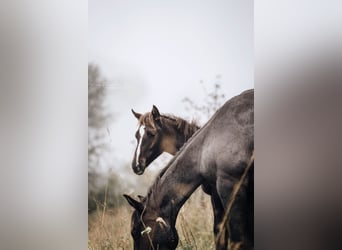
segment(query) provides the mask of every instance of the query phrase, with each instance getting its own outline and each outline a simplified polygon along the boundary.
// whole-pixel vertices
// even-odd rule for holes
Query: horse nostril
[[[136,174],[140,175],[144,173],[144,168],[141,168],[140,165],[136,165],[133,169]]]
[[[140,169],[139,171],[136,171],[137,176],[138,175],[142,175],[144,172],[145,171]]]

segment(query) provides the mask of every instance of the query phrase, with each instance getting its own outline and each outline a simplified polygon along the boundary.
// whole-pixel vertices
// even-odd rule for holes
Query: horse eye
[[[146,132],[148,136],[155,136],[155,132],[150,130],[147,130]]]

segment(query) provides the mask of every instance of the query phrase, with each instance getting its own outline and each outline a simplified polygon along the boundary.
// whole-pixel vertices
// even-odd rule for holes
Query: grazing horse
[[[137,141],[137,145],[132,163],[132,168],[135,173],[139,175],[144,173],[145,168],[163,152],[167,152],[174,155],[183,145],[200,127],[194,122],[190,123],[181,118],[169,115],[161,115],[157,107],[153,105],[152,111],[144,114],[137,113],[132,108],[132,112],[139,122],[139,127],[135,134]]]
[[[130,205],[134,207],[131,223],[131,231],[134,241],[134,249],[157,249],[172,250],[176,248],[178,243],[178,235],[175,227],[177,216],[181,207],[199,185],[203,185],[210,189],[216,205],[220,203],[219,209],[224,208],[219,212],[223,215],[234,186],[238,182],[248,163],[254,149],[254,90],[248,90],[226,102],[213,116],[184,146],[160,173],[146,195],[140,202],[125,194],[125,197]],[[228,223],[230,249],[253,249],[254,245],[253,230],[253,196],[254,190],[253,171],[250,171],[242,185],[231,209]],[[216,249],[227,249],[227,240],[225,241],[217,241]]]

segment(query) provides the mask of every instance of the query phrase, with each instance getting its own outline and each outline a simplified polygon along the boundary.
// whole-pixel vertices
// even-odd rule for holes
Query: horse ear
[[[137,195],[137,196],[141,203],[142,202],[144,202],[142,201],[146,198],[145,197],[141,195]]]
[[[174,199],[171,199],[171,210],[170,217],[175,220],[177,218],[177,214],[175,212]]]
[[[132,207],[141,212],[143,210],[143,206],[141,202],[137,201],[128,195],[124,194],[123,196],[125,197],[127,201]]]
[[[135,112],[132,108],[131,110],[132,112],[135,117],[139,120],[142,114]]]
[[[154,104],[151,112],[154,119],[155,120],[159,119],[160,118],[160,114],[158,109]]]
[[[160,119],[160,115],[159,111],[155,105],[153,105],[152,112],[151,110],[152,116],[156,125],[160,127],[162,127],[162,125]]]

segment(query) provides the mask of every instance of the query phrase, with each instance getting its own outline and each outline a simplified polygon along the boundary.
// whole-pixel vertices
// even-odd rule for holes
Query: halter
[[[146,233],[148,237],[149,242],[153,250],[155,250],[154,246],[153,245],[152,239],[151,239],[150,235],[149,235],[152,230],[153,229],[149,226],[146,226],[146,225],[143,220],[143,215],[145,211],[146,207],[146,205],[145,205],[143,210],[140,216],[140,220],[144,228],[144,230],[140,232],[142,236]],[[157,217],[155,221],[158,223],[160,223],[162,227],[166,227],[167,225],[167,224],[162,217]],[[160,245],[158,243],[157,246],[157,250],[158,250]]]
[[[150,244],[153,250],[155,250],[154,246],[153,245],[152,239],[151,239],[150,235],[149,235],[152,230],[151,227],[147,226],[146,225],[143,220],[143,215],[146,209],[146,205],[144,205],[144,208],[140,216],[140,220],[144,228],[144,230],[140,232],[142,236],[146,233],[147,236]],[[157,246],[158,250],[159,248],[159,243]]]

